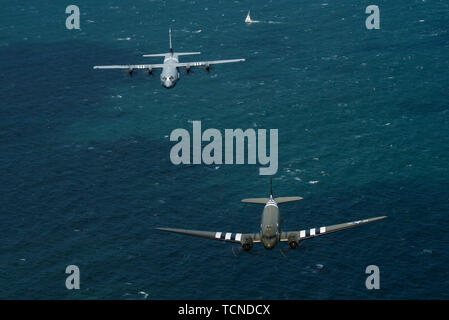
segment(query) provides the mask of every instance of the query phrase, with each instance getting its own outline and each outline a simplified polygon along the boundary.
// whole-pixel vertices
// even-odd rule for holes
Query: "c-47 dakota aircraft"
[[[242,202],[248,203],[261,204],[265,205],[262,215],[260,230],[258,233],[233,233],[201,231],[169,228],[156,228],[159,230],[210,239],[240,244],[243,250],[248,251],[252,248],[254,243],[261,243],[266,249],[270,250],[274,248],[278,242],[288,242],[289,248],[296,249],[301,241],[369,223],[386,218],[386,216],[382,216],[361,220],[316,228],[306,229],[298,231],[288,231],[290,232],[281,231],[280,224],[280,213],[277,204],[301,200],[301,197],[279,197],[273,198],[271,183],[270,180],[270,198],[257,198],[243,199]]]
[[[172,44],[171,29],[169,29],[169,40],[170,48],[168,53],[154,54],[146,54],[142,57],[164,57],[164,60],[163,64],[149,64],[127,65],[118,65],[96,66],[92,67],[95,69],[123,69],[128,70],[130,76],[132,76],[134,69],[145,69],[150,75],[154,71],[152,70],[161,68],[162,72],[160,78],[162,86],[168,89],[174,87],[177,81],[180,77],[179,68],[185,68],[187,74],[190,72],[191,67],[198,67],[203,66],[208,71],[210,70],[210,66],[216,64],[232,63],[245,61],[245,59],[218,60],[212,61],[186,62],[179,63],[179,56],[193,55],[197,55],[201,52],[178,52],[180,53],[173,52]]]

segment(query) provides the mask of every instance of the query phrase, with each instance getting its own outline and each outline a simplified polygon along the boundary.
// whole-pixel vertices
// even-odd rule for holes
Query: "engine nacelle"
[[[241,245],[242,245],[243,250],[247,251],[251,250],[253,246],[253,242],[252,238],[248,238],[243,240]]]
[[[293,236],[293,235],[288,237],[288,244],[291,249],[295,249],[297,248],[299,244],[299,240],[297,236]]]

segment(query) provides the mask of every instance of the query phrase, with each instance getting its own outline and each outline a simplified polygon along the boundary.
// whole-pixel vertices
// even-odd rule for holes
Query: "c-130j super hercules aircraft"
[[[244,199],[241,201],[246,203],[265,204],[262,214],[260,229],[259,233],[233,233],[201,231],[169,228],[156,228],[159,230],[187,235],[240,244],[243,250],[248,251],[252,248],[254,243],[261,243],[268,250],[272,249],[276,246],[278,242],[288,242],[289,248],[296,249],[300,242],[304,240],[358,226],[386,218],[388,216],[382,216],[361,220],[317,228],[306,229],[298,231],[291,231],[289,232],[281,231],[280,224],[280,213],[277,204],[301,200],[303,197],[273,197],[271,179],[270,182],[270,198],[256,198]]]
[[[171,29],[169,29],[169,40],[170,48],[168,53],[154,54],[147,54],[142,57],[164,57],[164,61],[163,64],[149,64],[127,65],[117,65],[95,66],[92,68],[97,69],[121,69],[128,70],[130,76],[136,68],[146,70],[151,75],[154,69],[162,68],[162,72],[160,78],[162,86],[168,89],[173,88],[180,77],[179,68],[185,68],[186,72],[190,72],[191,67],[197,67],[204,66],[207,71],[209,71],[211,65],[228,63],[241,62],[246,60],[244,59],[237,59],[221,60],[209,61],[187,62],[179,63],[179,56],[194,55],[200,54],[200,52],[181,52],[177,53],[173,51],[172,44]]]

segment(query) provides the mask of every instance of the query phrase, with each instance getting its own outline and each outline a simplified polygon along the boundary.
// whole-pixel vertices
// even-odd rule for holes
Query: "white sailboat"
[[[245,24],[246,22],[247,24],[255,22],[255,21],[252,20],[250,16],[250,12],[249,10],[245,20]]]

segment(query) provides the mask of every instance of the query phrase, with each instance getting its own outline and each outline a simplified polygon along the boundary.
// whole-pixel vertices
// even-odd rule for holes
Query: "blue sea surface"
[[[22,0],[3,2],[0,12],[0,299],[449,299],[449,261],[449,4],[448,0],[372,1],[303,0],[249,1],[143,1],[75,1],[81,12],[81,30],[68,30],[65,26],[67,2]],[[268,196],[270,178],[259,175],[259,165],[173,165],[170,160],[170,133],[178,127],[191,131],[193,120],[201,120],[203,128],[279,129],[279,170],[272,180],[275,196],[303,196],[302,201],[280,205],[283,230],[299,230],[384,215],[389,219],[304,242],[285,257],[278,250],[268,251],[256,245],[250,253],[232,254],[232,244],[160,232],[155,227],[169,227],[230,232],[258,232],[262,206],[240,203],[243,198]],[[176,87],[168,91],[160,85],[158,72],[152,77],[139,72],[131,79],[121,70],[92,70],[93,65],[115,64],[160,63],[160,58],[142,58],[142,54],[168,51],[168,28],[172,27],[174,51],[202,51],[202,56],[183,57],[182,61],[247,58],[243,63],[216,66],[208,73],[201,69],[182,75]],[[380,30],[365,29],[366,7],[374,3],[380,7]],[[81,272],[80,290],[66,290],[66,266],[77,265]],[[380,270],[380,290],[366,290],[366,266],[377,265]],[[244,24],[248,9],[259,23]]]

